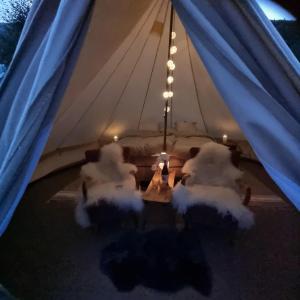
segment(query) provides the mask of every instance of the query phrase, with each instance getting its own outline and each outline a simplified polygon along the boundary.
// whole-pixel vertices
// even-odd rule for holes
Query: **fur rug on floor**
[[[178,291],[187,286],[191,286],[205,296],[209,296],[212,289],[212,280],[211,271],[206,261],[202,248],[200,239],[196,235],[191,232],[178,232],[175,230],[165,230],[159,229],[145,233],[131,232],[125,234],[118,240],[109,245],[102,250],[100,267],[103,273],[108,276],[119,291],[132,291],[136,286],[141,285],[160,291],[169,293]]]

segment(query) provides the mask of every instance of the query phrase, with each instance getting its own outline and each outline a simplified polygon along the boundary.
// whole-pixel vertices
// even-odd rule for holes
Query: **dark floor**
[[[92,232],[83,230],[75,224],[73,216],[74,201],[48,201],[55,193],[78,178],[78,168],[74,168],[40,181],[30,186],[8,229],[0,241],[0,282],[20,299],[31,300],[46,300],[50,299],[61,300],[74,299],[78,300],[151,299],[203,299],[196,291],[187,288],[173,295],[161,294],[139,286],[131,293],[119,293],[105,276],[99,270],[99,258],[100,250],[111,237],[96,235]],[[293,300],[300,299],[300,219],[298,213],[289,205],[281,201],[253,201],[251,207],[256,216],[256,227],[241,236],[234,247],[207,236],[203,242],[208,261],[212,268],[214,281],[213,292],[210,299],[227,300]],[[248,170],[247,177],[253,186],[256,194],[273,194],[274,188],[262,170],[248,162],[242,166]]]

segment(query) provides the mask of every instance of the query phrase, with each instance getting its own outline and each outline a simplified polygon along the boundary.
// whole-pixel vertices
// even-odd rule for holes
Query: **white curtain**
[[[75,64],[88,23],[92,0],[35,0],[23,30],[12,62],[0,88],[0,171],[0,235],[4,232],[25,190],[39,159],[49,135],[56,112]]]
[[[193,43],[224,100],[245,134],[261,162],[269,174],[295,206],[300,210],[300,64],[271,23],[254,0],[229,0],[212,1],[208,0],[173,0],[173,4],[187,31]]]

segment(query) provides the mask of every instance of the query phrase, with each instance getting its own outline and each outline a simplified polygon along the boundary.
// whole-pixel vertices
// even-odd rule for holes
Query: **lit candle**
[[[118,142],[119,138],[116,134],[113,138],[114,142]]]
[[[228,135],[227,134],[223,134],[222,138],[223,142],[223,144],[226,144],[228,140]]]

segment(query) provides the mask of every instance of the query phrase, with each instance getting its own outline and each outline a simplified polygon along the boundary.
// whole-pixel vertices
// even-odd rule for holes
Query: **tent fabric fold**
[[[48,138],[54,118],[73,70],[89,21],[89,17],[93,1],[69,0],[38,0],[35,1],[28,17],[22,33],[12,62],[0,88],[0,109],[1,113],[0,126],[0,236],[4,232],[23,194],[41,155]]]
[[[272,178],[296,207],[300,209],[300,103],[300,65],[298,61],[254,0],[241,1],[237,0],[227,1],[192,0],[173,0],[173,4],[198,53],[225,102],[262,163]]]

